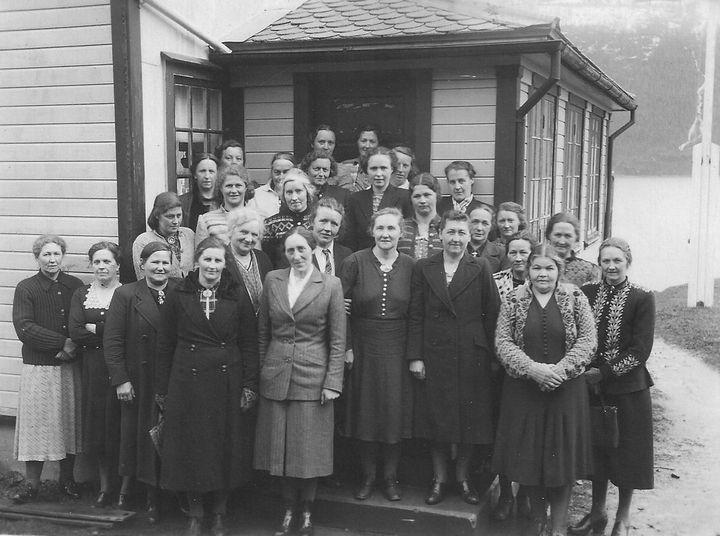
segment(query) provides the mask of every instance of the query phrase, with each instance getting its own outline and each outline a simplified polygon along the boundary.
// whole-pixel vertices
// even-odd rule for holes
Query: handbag
[[[600,406],[590,406],[591,437],[593,446],[601,448],[617,448],[619,441],[619,430],[617,416],[617,406],[608,405],[603,397],[600,393]]]
[[[159,456],[161,452],[162,441],[163,437],[163,431],[165,423],[164,417],[162,413],[160,413],[157,424],[150,428],[149,433],[151,439],[156,451]]]

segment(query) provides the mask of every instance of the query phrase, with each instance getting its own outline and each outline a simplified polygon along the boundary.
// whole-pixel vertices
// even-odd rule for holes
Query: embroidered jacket
[[[585,295],[574,285],[560,283],[555,291],[555,298],[561,313],[565,330],[565,339],[566,353],[560,361],[551,367],[565,380],[575,378],[584,372],[596,349],[597,341],[593,315]],[[495,341],[497,358],[511,377],[525,379],[529,379],[529,370],[534,361],[524,352],[524,330],[533,294],[530,287],[528,282],[510,292],[502,305],[497,324]]]
[[[598,333],[598,349],[592,364],[600,370],[603,377],[602,386],[604,391],[609,394],[617,394],[634,392],[653,386],[653,381],[644,364],[650,355],[654,340],[655,305],[653,293],[627,280],[616,286],[602,282],[585,284],[582,289],[587,296],[593,310]]]

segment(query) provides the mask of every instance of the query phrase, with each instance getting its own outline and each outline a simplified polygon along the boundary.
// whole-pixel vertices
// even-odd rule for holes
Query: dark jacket
[[[368,248],[374,246],[374,240],[369,230],[372,214],[372,205],[373,189],[359,191],[351,195],[347,204],[344,223],[345,231],[341,238],[342,243],[354,251]],[[400,189],[392,186],[388,186],[382,197],[379,208],[394,207],[400,209],[404,218],[412,217],[412,209],[408,190]]]
[[[454,208],[452,196],[442,196],[437,202],[437,213],[441,218],[444,213]],[[477,208],[487,207],[488,205],[474,198],[473,198],[466,209],[465,213],[469,216],[472,211]]]
[[[33,276],[22,281],[16,286],[13,302],[13,324],[18,338],[22,343],[22,356],[24,364],[54,366],[64,363],[54,357],[61,351],[69,335],[68,322],[72,297],[76,289],[85,285],[79,278],[61,272],[55,282],[39,272]]]
[[[478,250],[474,250],[470,244],[468,244],[468,253],[474,257],[481,257],[487,259],[491,267],[492,273],[496,273],[503,269],[504,265],[508,264],[505,268],[509,267],[509,263],[506,263],[505,246],[486,240],[484,246]]]

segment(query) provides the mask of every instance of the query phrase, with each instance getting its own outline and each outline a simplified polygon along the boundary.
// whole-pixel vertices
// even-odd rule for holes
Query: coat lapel
[[[292,313],[295,315],[312,302],[320,294],[324,287],[322,277],[320,273],[317,269],[313,269],[312,275],[298,297],[292,309]]]
[[[446,307],[455,315],[455,311],[448,291],[443,266],[443,254],[433,256],[423,268],[424,275],[431,289]]]
[[[139,314],[157,331],[160,327],[160,314],[156,303],[150,292],[144,279],[142,279],[137,283],[135,293],[135,300],[134,307]]]
[[[469,254],[465,253],[462,258],[458,266],[458,268],[448,288],[449,297],[452,302],[458,295],[462,293],[478,274],[481,269],[479,265],[471,261]]]
[[[396,192],[392,186],[388,186],[386,190],[383,194],[383,196],[380,203],[379,208],[380,209],[388,207],[394,207],[395,205],[394,203],[396,199]]]
[[[289,305],[288,294],[288,287],[290,268],[285,268],[278,276],[278,277],[271,286],[269,291],[271,299],[270,302],[273,306],[278,307],[286,314],[293,319],[293,312]]]

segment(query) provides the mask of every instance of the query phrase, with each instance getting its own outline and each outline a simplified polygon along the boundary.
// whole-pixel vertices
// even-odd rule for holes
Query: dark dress
[[[610,481],[618,487],[634,489],[652,489],[654,485],[653,446],[653,421],[650,388],[654,384],[645,364],[650,355],[653,344],[655,312],[654,294],[626,280],[616,287],[602,282],[585,285],[582,290],[587,295],[595,316],[598,328],[598,350],[592,365],[600,370],[603,378],[598,386],[606,404],[618,406],[619,446],[615,449],[594,448],[594,466],[593,479]],[[591,404],[600,405],[598,393],[594,391],[591,395]]]
[[[380,263],[369,248],[352,254],[343,262],[341,278],[345,297],[352,299],[351,323],[351,335],[354,363],[349,375],[345,394],[346,400],[345,435],[359,440],[395,443],[412,435],[412,401],[411,378],[405,358],[407,334],[407,315],[410,298],[410,281],[414,260],[401,252],[389,272],[382,272]]]
[[[504,381],[498,430],[493,461],[493,470],[522,485],[555,487],[569,484],[590,474],[592,457],[590,444],[589,411],[584,376],[579,376],[567,381],[554,391],[542,392],[535,381],[507,376]],[[533,298],[528,313],[524,330],[525,352],[535,362],[555,364],[566,354],[565,330],[561,313],[554,295],[544,308]]]
[[[248,481],[251,474],[252,448],[254,437],[254,412],[244,413],[241,409],[242,388],[247,387],[257,393],[258,371],[257,325],[254,311],[247,292],[238,286],[228,272],[224,272],[216,293],[217,307],[208,320],[200,305],[198,271],[191,273],[177,289],[168,295],[166,312],[159,335],[156,371],[156,393],[166,395],[164,435],[161,452],[161,486],[168,490],[204,492],[235,488]]]
[[[110,385],[108,372],[103,353],[103,338],[107,309],[103,308],[86,308],[85,304],[90,285],[75,290],[70,308],[69,329],[71,338],[81,348],[82,362],[82,407],[83,429],[83,452],[88,454],[113,457],[117,455],[120,436],[120,405],[114,387]],[[92,333],[84,328],[87,323],[96,325],[96,333]]]

